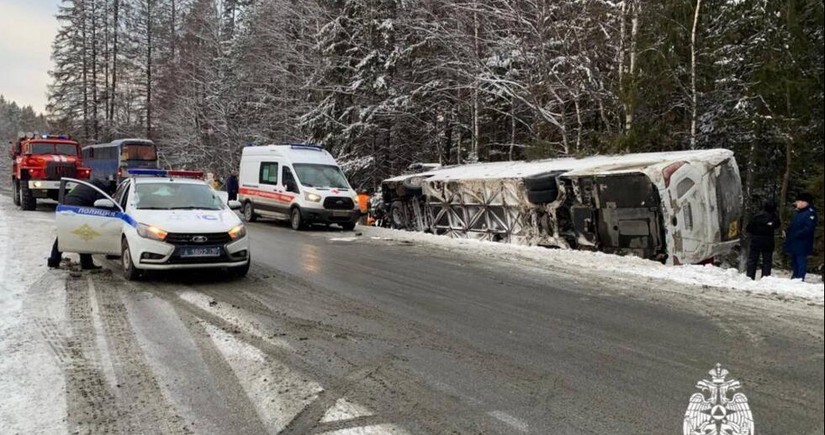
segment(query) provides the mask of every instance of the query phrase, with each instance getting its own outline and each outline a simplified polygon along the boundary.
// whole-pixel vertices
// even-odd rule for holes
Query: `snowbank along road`
[[[820,297],[737,291],[670,279],[654,274],[626,273],[606,256],[584,261],[548,261],[535,255],[468,244],[450,244],[384,230],[365,229],[361,236],[335,231],[296,232],[268,221],[250,225],[254,263],[249,277],[238,282],[207,274],[167,275],[136,283],[123,281],[117,263],[96,258],[106,269],[93,274],[46,269],[45,260],[53,238],[53,206],[40,205],[37,212],[21,212],[12,207],[10,197],[0,197],[0,433],[282,433],[286,434],[335,433],[476,433],[605,434],[678,433],[694,387],[718,361],[743,385],[759,434],[806,434],[823,432],[823,310]]]

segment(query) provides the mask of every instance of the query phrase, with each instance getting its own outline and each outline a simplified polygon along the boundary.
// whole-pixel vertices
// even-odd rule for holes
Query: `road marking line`
[[[489,415],[505,423],[519,431],[523,433],[527,433],[529,429],[529,424],[503,411],[499,410],[495,410],[487,413]]]

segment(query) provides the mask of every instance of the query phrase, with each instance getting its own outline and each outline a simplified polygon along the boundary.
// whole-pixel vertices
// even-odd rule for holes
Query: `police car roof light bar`
[[[201,179],[204,175],[204,171],[184,170],[168,170],[167,173],[169,177],[190,178]]]
[[[126,171],[129,176],[140,176],[159,177],[163,177],[167,176],[168,171],[160,169],[129,169]]]

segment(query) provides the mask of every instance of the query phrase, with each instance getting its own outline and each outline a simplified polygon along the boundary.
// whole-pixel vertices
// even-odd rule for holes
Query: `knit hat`
[[[804,201],[808,203],[812,203],[813,201],[813,195],[810,193],[806,192],[802,192],[798,194],[797,194],[795,198],[795,201]]]

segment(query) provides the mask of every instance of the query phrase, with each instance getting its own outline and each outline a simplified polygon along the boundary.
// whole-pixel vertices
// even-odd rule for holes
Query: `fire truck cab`
[[[12,159],[12,187],[14,203],[24,210],[35,210],[38,199],[49,199],[57,201],[61,177],[68,177],[82,179],[88,179],[92,170],[84,167],[79,143],[64,135],[43,135],[37,136],[31,135],[20,139],[17,143],[12,145],[9,151]]]

